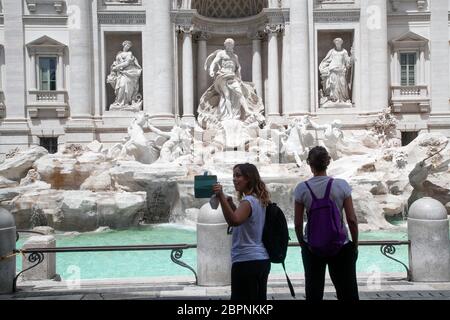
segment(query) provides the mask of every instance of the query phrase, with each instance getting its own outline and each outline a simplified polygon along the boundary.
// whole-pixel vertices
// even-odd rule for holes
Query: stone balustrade
[[[52,110],[57,113],[57,117],[66,117],[68,110],[68,95],[67,91],[60,90],[56,91],[44,91],[32,90],[28,92],[28,101],[27,108],[30,118],[38,117],[41,110]]]
[[[413,111],[420,112],[430,112],[430,101],[429,90],[427,85],[417,85],[415,86],[391,86],[391,100],[394,108],[394,112],[409,112]]]

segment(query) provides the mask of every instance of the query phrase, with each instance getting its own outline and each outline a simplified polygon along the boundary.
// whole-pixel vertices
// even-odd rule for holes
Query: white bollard
[[[419,282],[450,282],[450,251],[449,228],[449,223],[447,211],[440,201],[427,197],[418,200],[411,205],[408,216],[408,237],[411,242],[410,263],[410,267],[412,274],[412,281]]]
[[[56,262],[55,253],[45,253],[43,262],[37,266],[29,270],[24,272],[21,276],[23,280],[44,280],[53,279],[56,275]],[[29,238],[23,245],[22,249],[43,248],[56,248],[56,240],[54,236],[50,235],[46,235],[44,236],[34,236]],[[30,263],[28,260],[29,254],[26,254],[22,259],[22,271],[32,266],[35,263]]]
[[[231,284],[231,252],[232,236],[227,233],[228,225],[223,216],[221,206],[216,210],[212,209],[211,204],[207,203],[200,209],[197,221],[197,263],[198,285],[203,286],[226,286]]]
[[[15,222],[13,216],[6,210],[0,207],[0,257],[6,257],[2,260],[0,260],[0,294],[7,294],[13,292],[13,283],[16,273],[16,257],[12,255],[13,251],[16,247],[16,229]]]

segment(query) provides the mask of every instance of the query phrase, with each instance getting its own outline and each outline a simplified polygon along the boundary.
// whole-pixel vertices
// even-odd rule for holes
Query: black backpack
[[[286,272],[285,263],[289,241],[290,240],[288,227],[285,215],[282,210],[278,207],[276,203],[270,203],[266,208],[266,215],[262,239],[264,245],[269,255],[270,261],[273,263],[281,263],[285,272],[289,288],[292,296],[295,298],[295,293],[291,282]]]

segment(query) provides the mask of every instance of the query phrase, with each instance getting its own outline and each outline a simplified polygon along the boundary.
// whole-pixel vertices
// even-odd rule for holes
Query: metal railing
[[[191,271],[195,277],[195,284],[198,285],[198,279],[197,274],[193,268],[181,260],[184,250],[197,248],[197,244],[164,244],[160,245],[139,245],[117,246],[100,246],[78,247],[41,248],[32,248],[21,250],[15,250],[15,253],[20,253],[28,256],[28,261],[33,265],[17,274],[14,280],[13,286],[13,290],[15,293],[17,281],[20,275],[25,272],[36,267],[44,261],[44,254],[49,253],[63,253],[86,252],[107,252],[130,251],[143,251],[166,250],[170,250],[171,252],[170,257],[172,262]],[[410,241],[393,241],[387,240],[385,241],[360,241],[358,246],[380,246],[380,251],[382,255],[400,264],[406,269],[407,275],[407,280],[411,282],[411,273],[407,265],[401,261],[392,257],[396,252],[396,246],[407,245],[408,247],[408,252],[410,252]],[[288,247],[299,247],[299,243],[290,243]],[[34,233],[41,234],[38,232],[33,232],[18,230],[18,234],[20,232]]]
[[[170,259],[176,264],[191,271],[195,277],[195,284],[198,284],[198,279],[197,274],[193,268],[181,260],[183,254],[183,250],[197,248],[197,245],[181,244],[169,244],[167,245],[141,245],[119,246],[100,246],[78,247],[43,248],[32,248],[21,250],[16,250],[15,253],[20,253],[24,255],[28,255],[28,260],[32,265],[18,273],[14,279],[13,286],[13,292],[16,292],[18,279],[21,274],[36,267],[44,261],[44,254],[53,253],[95,252],[108,252],[131,251],[146,251],[167,250],[171,251]]]
[[[400,264],[405,268],[407,275],[406,279],[409,281],[412,279],[411,272],[407,265],[401,261],[392,257],[396,252],[396,246],[407,245],[408,247],[408,254],[409,256],[411,243],[409,240],[405,241],[389,240],[381,240],[379,241],[358,241],[359,246],[380,246],[380,253],[387,258],[396,262]],[[288,247],[298,247],[301,246],[297,243],[290,243]]]

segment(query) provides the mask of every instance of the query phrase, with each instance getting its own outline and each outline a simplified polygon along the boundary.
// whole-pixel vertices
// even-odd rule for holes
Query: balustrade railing
[[[422,98],[427,98],[428,96],[428,86],[424,85],[419,85],[415,86],[393,86],[391,87],[392,93],[392,97],[393,99],[398,98],[408,98],[406,97],[415,98],[413,97]]]
[[[65,104],[67,99],[67,92],[58,90],[59,91],[50,91],[33,90],[29,91],[29,100],[31,104],[38,103],[36,104],[43,103],[52,103]]]

